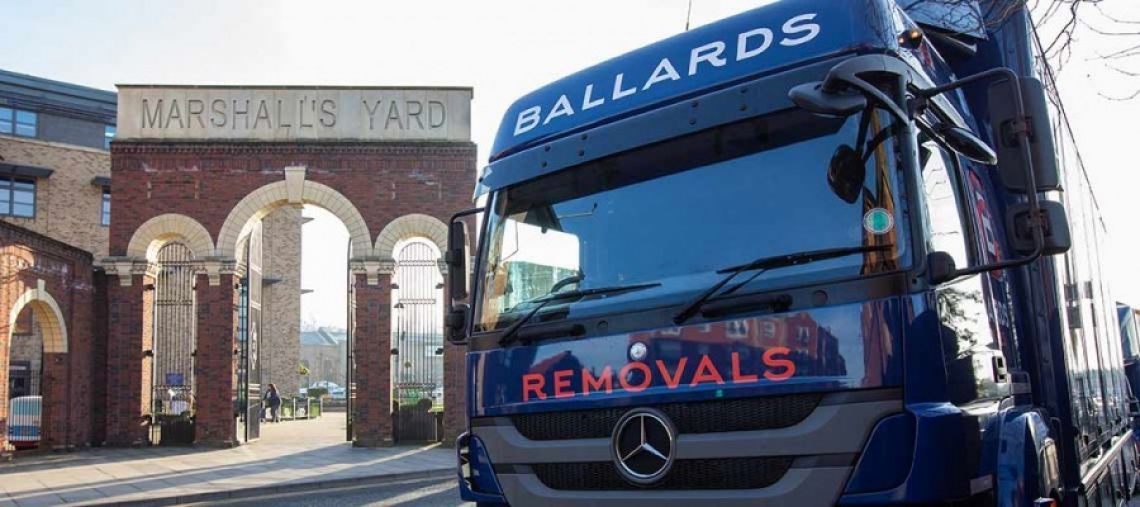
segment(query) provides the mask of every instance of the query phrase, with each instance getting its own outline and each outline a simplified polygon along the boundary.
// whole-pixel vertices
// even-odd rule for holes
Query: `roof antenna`
[[[686,16],[685,31],[689,31],[690,28],[691,12],[693,0],[688,0],[688,7]]]

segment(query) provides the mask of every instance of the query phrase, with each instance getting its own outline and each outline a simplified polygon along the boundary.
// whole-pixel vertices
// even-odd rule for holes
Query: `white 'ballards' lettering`
[[[732,55],[731,45],[723,41],[713,41],[694,48],[690,51],[688,65],[682,67],[682,72],[687,71],[687,76],[694,76],[711,67],[724,67],[732,60],[738,62],[759,56],[768,50],[774,42],[781,46],[790,47],[802,45],[816,38],[821,32],[820,24],[813,22],[818,14],[808,13],[789,18],[781,27],[781,38],[776,42],[777,37],[772,29],[761,27],[738,34],[735,41],[735,51]],[[662,58],[654,70],[640,86],[622,72],[614,76],[612,94],[607,98],[604,87],[596,94],[594,84],[588,84],[583,92],[580,107],[575,109],[576,103],[571,102],[572,96],[576,99],[577,94],[569,95],[560,95],[544,116],[544,107],[540,105],[525,109],[518,113],[514,132],[515,136],[523,134],[560,117],[569,117],[579,112],[598,107],[609,101],[616,101],[649,89],[664,82],[680,80],[684,77],[669,58]]]

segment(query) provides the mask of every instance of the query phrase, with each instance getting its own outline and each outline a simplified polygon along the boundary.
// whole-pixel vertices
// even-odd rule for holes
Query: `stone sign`
[[[471,88],[236,87],[218,86],[171,86],[119,85],[116,140],[194,140],[299,141],[309,140],[404,141],[424,140],[443,141],[470,141]]]

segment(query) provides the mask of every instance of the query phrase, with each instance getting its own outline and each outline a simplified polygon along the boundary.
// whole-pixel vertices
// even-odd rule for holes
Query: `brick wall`
[[[91,408],[102,400],[94,400],[93,381],[97,364],[91,359],[100,333],[96,332],[94,319],[96,300],[91,254],[29,230],[0,221],[0,346],[0,410],[0,429],[6,430],[8,411],[8,379],[11,330],[9,326],[9,317],[22,297],[30,291],[47,293],[23,308],[31,308],[41,327],[60,320],[65,327],[66,353],[59,348],[48,353],[42,353],[43,371],[41,390],[43,396],[42,443],[47,448],[65,448],[90,445],[92,432]],[[0,431],[0,453],[4,453],[7,431]],[[59,316],[43,302],[50,298],[59,310]]]
[[[108,250],[108,227],[101,226],[102,188],[91,184],[94,177],[110,177],[110,156],[106,151],[63,144],[0,135],[0,155],[5,163],[43,167],[54,171],[50,177],[37,180],[36,191],[36,209],[34,218],[0,217],[4,221],[41,233],[67,244],[91,252],[97,260],[106,257]]]
[[[263,218],[263,272],[265,278],[280,280],[264,288],[263,299],[263,333],[261,339],[262,383],[274,383],[283,396],[297,393],[301,382],[297,370],[300,358],[300,327],[301,228],[302,220],[301,209],[284,205]]]
[[[283,167],[301,165],[308,167],[306,179],[333,187],[351,201],[364,218],[372,241],[391,220],[408,213],[424,213],[446,222],[454,212],[470,206],[475,177],[475,148],[473,144],[427,143],[307,143],[303,144],[239,143],[147,143],[119,141],[112,148],[115,205],[111,227],[110,252],[112,256],[124,256],[132,234],[147,219],[165,213],[178,213],[192,217],[204,226],[215,240],[227,216],[240,199],[263,185],[283,181]]]

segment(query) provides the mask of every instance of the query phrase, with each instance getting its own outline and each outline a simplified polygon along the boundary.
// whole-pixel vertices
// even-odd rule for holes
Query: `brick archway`
[[[217,247],[217,255],[226,259],[234,259],[239,239],[246,235],[254,222],[266,216],[276,208],[287,205],[313,204],[328,210],[340,219],[350,234],[354,256],[371,256],[372,249],[368,228],[363,217],[351,201],[335,189],[318,182],[305,180],[305,167],[291,167],[285,169],[286,180],[267,184],[251,192],[233,207],[222,226]]]
[[[39,280],[35,289],[29,289],[14,302],[11,309],[8,322],[10,335],[15,328],[17,319],[25,307],[30,307],[42,327],[43,337],[43,353],[64,354],[68,352],[68,339],[66,322],[57,302],[45,288],[44,280]]]
[[[203,258],[215,255],[215,249],[209,231],[197,221],[190,217],[176,213],[168,213],[150,218],[136,229],[131,238],[127,248],[127,256],[134,258],[146,259],[152,263],[157,257],[158,251],[167,243],[177,240],[189,246],[195,258]]]
[[[36,346],[39,370],[31,374],[40,376],[39,393],[41,399],[40,448],[57,449],[88,445],[92,442],[94,425],[101,427],[102,407],[92,405],[93,395],[106,385],[93,367],[101,327],[94,321],[98,318],[94,302],[97,282],[92,269],[92,259],[89,253],[10,224],[0,223],[0,315],[6,315],[7,319],[0,319],[0,454],[4,453],[9,420],[9,371],[14,334],[20,329],[21,318],[31,313],[31,325],[23,336],[23,347]],[[41,340],[33,340],[38,331]]]
[[[234,416],[237,284],[243,277],[235,255],[240,238],[260,219],[275,220],[274,209],[315,204],[338,217],[350,234],[349,274],[353,370],[357,397],[352,410],[353,443],[362,447],[392,444],[391,365],[391,280],[396,243],[413,236],[426,237],[442,251],[446,248],[447,219],[469,206],[476,177],[476,147],[470,140],[470,88],[347,88],[185,87],[174,91],[167,87],[120,87],[120,126],[111,155],[115,210],[111,218],[109,255],[102,263],[118,283],[109,283],[108,383],[117,389],[108,395],[108,444],[129,445],[145,443],[149,400],[142,387],[150,383],[147,354],[153,347],[151,316],[153,276],[148,258],[154,245],[177,238],[194,249],[197,351],[195,357],[195,439],[205,445],[237,445]],[[463,353],[448,344],[444,441],[450,441],[462,428]],[[159,110],[159,122],[152,121],[159,101],[167,109],[176,101],[184,112],[191,101],[208,105],[200,122],[181,122]],[[281,319],[301,319],[267,310],[262,314]],[[275,276],[273,290],[281,289],[288,277]]]
[[[446,251],[448,230],[443,221],[432,216],[418,213],[413,213],[398,217],[385,226],[377,237],[375,251],[377,255],[384,259],[394,259],[396,255],[395,249],[400,241],[416,237],[422,237],[431,241],[441,253]]]

